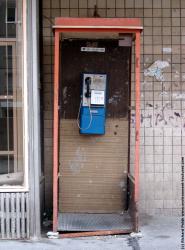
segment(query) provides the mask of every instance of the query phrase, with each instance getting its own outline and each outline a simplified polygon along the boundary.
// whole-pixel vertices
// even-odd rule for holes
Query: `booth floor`
[[[58,231],[91,231],[110,230],[119,230],[132,229],[132,224],[130,215],[126,212],[122,213],[124,214],[100,214],[80,213],[59,213],[58,222]]]
[[[0,250],[53,250],[118,250],[177,250],[181,250],[182,231],[181,218],[176,216],[160,216],[162,215],[151,216],[143,215],[145,216],[140,218],[140,229],[142,234],[142,238],[132,237],[128,235],[109,236],[83,237],[69,239],[46,239],[46,234],[44,233],[42,238],[37,240],[24,240],[20,241],[16,240],[1,240],[0,246]]]

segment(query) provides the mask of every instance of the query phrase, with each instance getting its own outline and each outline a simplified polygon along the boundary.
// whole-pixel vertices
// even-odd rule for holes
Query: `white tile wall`
[[[140,153],[141,157],[140,194],[140,211],[150,214],[180,214],[181,190],[181,157],[185,155],[185,0],[90,0],[43,0],[43,68],[44,72],[43,81],[44,103],[44,134],[46,139],[49,137],[44,146],[45,158],[46,191],[47,195],[46,206],[51,208],[52,204],[52,199],[47,197],[52,193],[52,178],[51,180],[52,158],[51,148],[52,142],[52,98],[53,76],[53,35],[51,27],[55,16],[79,16],[83,17],[92,16],[94,10],[94,5],[97,4],[98,12],[101,17],[140,17],[144,25],[144,29],[141,39],[141,121],[141,148]],[[170,62],[170,67],[164,70],[165,82],[160,82],[151,76],[144,77],[143,70],[157,60],[164,60]],[[131,132],[131,170],[134,166],[134,125],[134,111],[132,111]],[[131,105],[134,106],[134,100],[135,96],[134,91],[134,58],[133,56],[132,73],[132,100]],[[163,48],[171,48],[172,52],[168,54],[163,53]]]

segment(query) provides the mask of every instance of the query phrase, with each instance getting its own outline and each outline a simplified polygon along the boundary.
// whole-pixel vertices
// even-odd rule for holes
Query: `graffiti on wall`
[[[144,124],[145,127],[165,127],[163,126],[170,127],[175,127],[173,128],[181,127],[185,128],[185,116],[183,117],[181,117],[179,113],[175,112],[174,113],[174,114],[166,117],[163,113],[155,115],[154,119],[153,120],[153,115],[145,115],[141,114],[141,124]],[[133,129],[135,126],[135,114],[131,114],[131,122]]]
[[[185,128],[185,111],[181,113],[180,111],[175,111],[171,102],[166,102],[164,105],[160,106],[156,104],[154,107],[151,103],[147,103],[146,105],[146,109],[141,112],[141,125],[145,126],[146,127],[172,127],[177,128],[177,127],[181,128],[181,127]],[[133,128],[135,125],[135,113],[136,112],[132,111],[131,116],[131,122]],[[152,109],[147,109],[148,107]]]
[[[141,110],[141,126],[150,127],[164,127],[185,128],[185,108],[182,113],[181,110],[181,106],[177,109],[173,107],[173,101],[185,101],[185,93],[181,91],[172,93],[168,91],[165,85],[161,85],[163,86],[163,91],[159,93],[159,95],[164,98],[161,98],[165,101],[158,102],[160,103],[154,105],[153,102],[149,101],[145,103],[145,106],[143,110]],[[144,76],[154,77],[158,82],[159,80],[162,84],[165,80],[163,73],[164,69],[170,66],[168,61],[164,61],[158,60],[154,62],[154,63],[144,70]],[[134,109],[131,113],[131,119],[130,117],[132,127],[136,126],[135,125],[135,113]],[[173,83],[177,88],[178,83],[174,81]],[[175,76],[178,75],[179,72],[176,71]],[[144,97],[144,93],[142,93],[141,96]],[[145,85],[148,82],[144,82]]]

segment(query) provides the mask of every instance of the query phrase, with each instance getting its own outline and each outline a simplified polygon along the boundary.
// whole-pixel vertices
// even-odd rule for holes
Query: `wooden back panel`
[[[59,169],[60,173],[59,182],[59,212],[104,213],[111,213],[124,211],[126,198],[126,189],[128,157],[128,121],[123,119],[107,119],[106,124],[106,134],[102,136],[98,136],[80,135],[76,122],[76,120],[66,119],[62,119],[60,126],[60,148],[59,157],[60,165]]]

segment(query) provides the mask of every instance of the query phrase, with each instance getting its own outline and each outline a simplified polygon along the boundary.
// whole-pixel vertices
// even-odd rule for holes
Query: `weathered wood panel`
[[[107,119],[106,124],[106,134],[102,136],[92,136],[80,135],[77,127],[76,120],[68,119],[62,119],[60,126],[60,146],[59,159],[60,163],[59,192],[59,212],[70,212],[107,213],[120,212],[124,210],[126,197],[126,190],[128,155],[128,121],[121,119]]]

